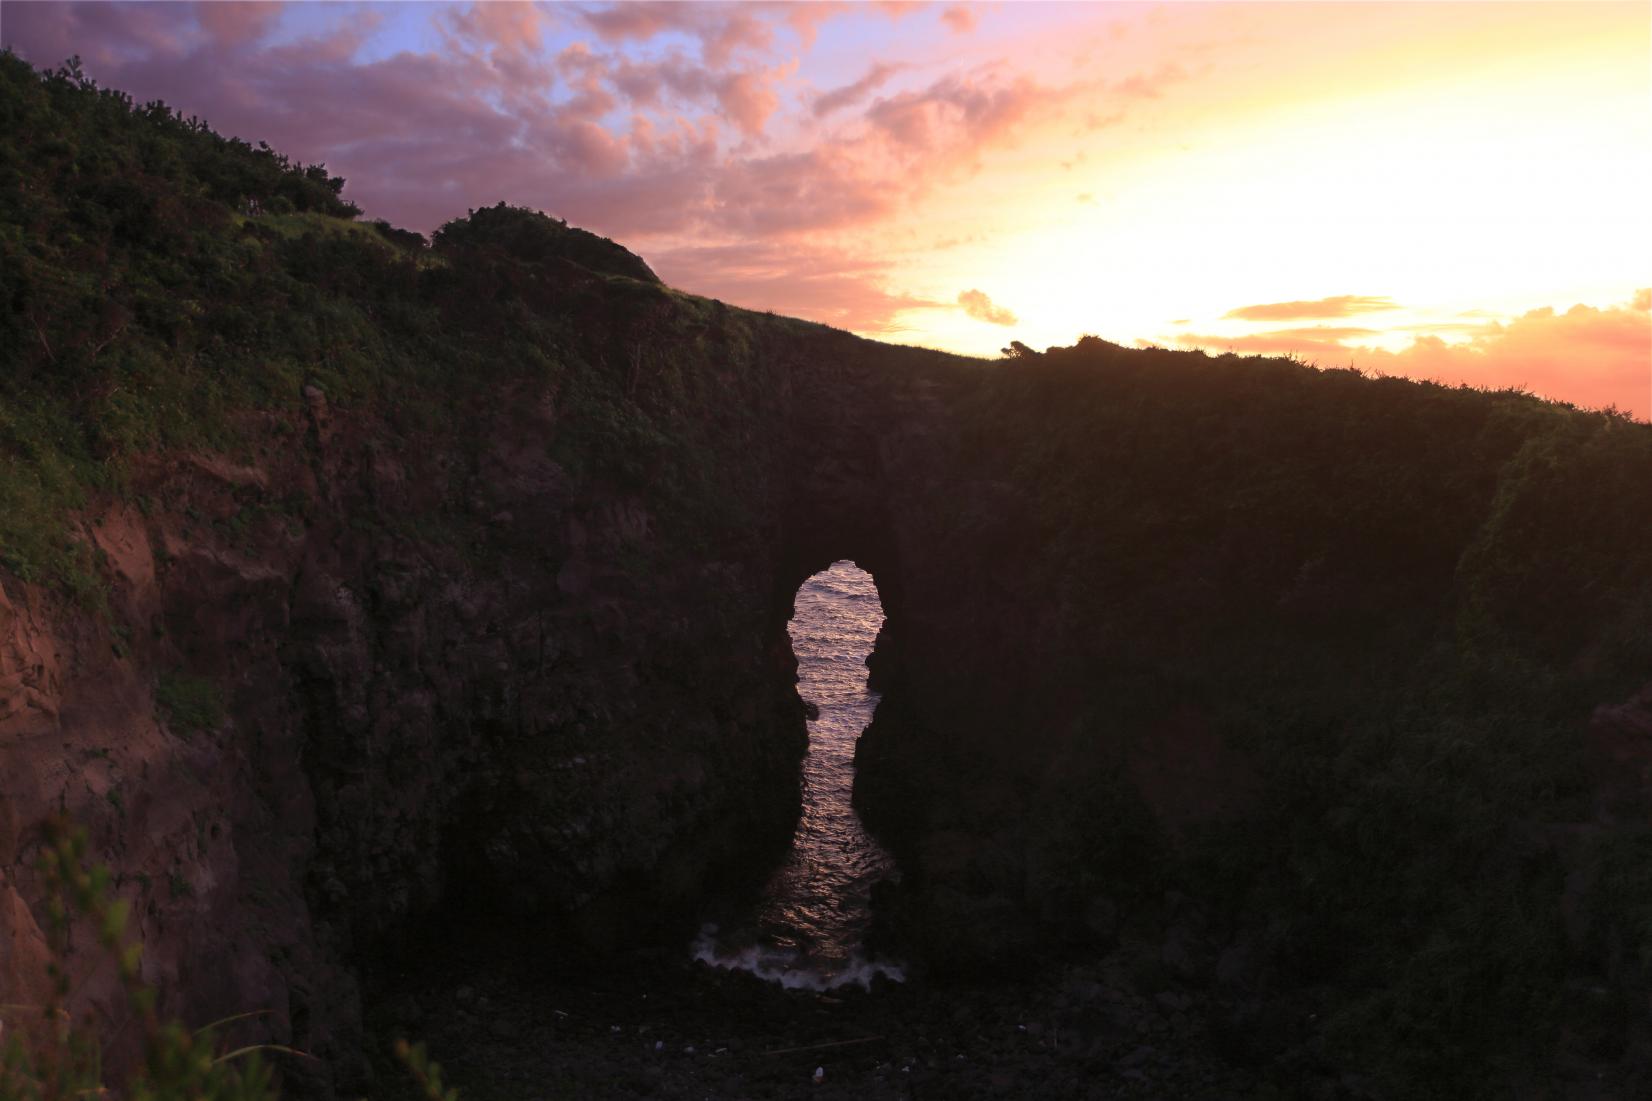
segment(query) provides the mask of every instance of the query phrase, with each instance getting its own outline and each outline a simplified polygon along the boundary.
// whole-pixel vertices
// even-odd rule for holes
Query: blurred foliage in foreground
[[[127,905],[113,896],[108,868],[86,865],[86,835],[60,821],[48,824],[39,869],[48,893],[48,934],[54,957],[50,965],[51,997],[46,1006],[0,1006],[7,1029],[0,1050],[0,1096],[10,1101],[59,1101],[111,1093],[136,1101],[272,1101],[277,1095],[271,1070],[259,1059],[262,1051],[277,1050],[302,1059],[301,1053],[265,1043],[224,1051],[215,1034],[236,1017],[190,1032],[178,1021],[163,1021],[156,1012],[156,990],[141,977],[139,947],[126,941]],[[90,1014],[75,1020],[68,1008],[79,986],[71,977],[70,926],[77,917],[94,928],[101,957],[72,957],[84,970],[83,981],[112,959],[125,997],[126,1027],[137,1026],[143,1056],[124,1082],[110,1083],[103,1074],[103,1042]]]

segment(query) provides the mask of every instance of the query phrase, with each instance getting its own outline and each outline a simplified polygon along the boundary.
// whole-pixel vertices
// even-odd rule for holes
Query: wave
[[[731,951],[719,951],[716,939],[718,927],[710,925],[703,928],[694,945],[693,959],[720,969],[744,971],[788,989],[826,991],[853,984],[868,990],[879,975],[893,982],[905,982],[905,968],[897,963],[869,959],[858,949],[839,965],[827,967],[812,963],[796,949],[778,945],[754,945]]]

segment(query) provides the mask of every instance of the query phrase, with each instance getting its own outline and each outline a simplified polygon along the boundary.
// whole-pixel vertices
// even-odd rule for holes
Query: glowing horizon
[[[1092,333],[1121,343],[1295,354],[1319,363],[1489,386],[1523,385],[1548,397],[1652,415],[1652,64],[1652,15],[1643,3],[967,4],[6,5],[0,39],[40,67],[78,53],[98,81],[202,115],[220,129],[329,166],[368,214],[421,230],[500,199],[544,210],[622,242],[683,290],[835,324],[866,335],[989,357],[1013,338],[1038,348]]]

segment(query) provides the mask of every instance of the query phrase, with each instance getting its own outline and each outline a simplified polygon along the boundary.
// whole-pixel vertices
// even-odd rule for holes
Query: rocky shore
[[[818,1098],[1218,1098],[1270,1096],[1266,1068],[1238,1065],[1225,1057],[1211,999],[1154,974],[1134,974],[1122,956],[1052,970],[1030,979],[973,986],[878,983],[869,991],[850,986],[826,994],[788,990],[739,972],[724,972],[657,954],[622,959],[603,977],[568,978],[484,965],[446,968],[392,982],[368,1020],[376,1042],[386,1050],[396,1035],[419,1034],[467,1099],[526,1101],[563,1097],[701,1099]],[[1304,1094],[1301,1067],[1293,1067],[1286,1096],[1362,1097],[1324,1070],[1315,1092]],[[395,1083],[398,1069],[381,1059],[382,1081]]]

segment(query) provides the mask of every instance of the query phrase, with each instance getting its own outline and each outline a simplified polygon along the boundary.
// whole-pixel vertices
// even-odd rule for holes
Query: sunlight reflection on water
[[[878,696],[866,687],[866,661],[884,617],[872,576],[843,560],[801,585],[789,629],[799,665],[799,694],[820,709],[818,717],[808,722],[809,748],[803,763],[802,815],[787,858],[768,883],[757,913],[746,928],[706,927],[695,946],[695,957],[716,966],[742,969],[787,986],[825,989],[853,982],[867,985],[878,973],[900,981],[905,976],[899,965],[867,959],[862,943],[870,919],[869,894],[875,882],[899,877],[890,856],[867,834],[851,805],[855,742],[871,720]]]

